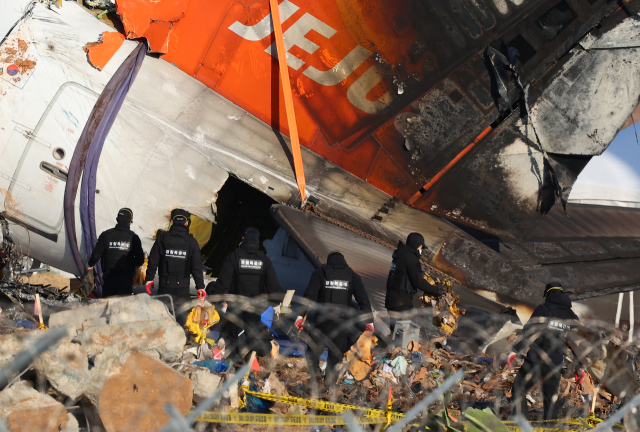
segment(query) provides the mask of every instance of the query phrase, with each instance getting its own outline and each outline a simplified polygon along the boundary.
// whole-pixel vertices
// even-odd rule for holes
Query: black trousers
[[[557,399],[558,391],[561,378],[561,365],[551,364],[541,361],[535,361],[527,356],[513,383],[512,392],[512,397],[514,405],[512,408],[512,414],[521,413],[528,421],[529,417],[526,394],[537,382],[542,381],[542,388],[544,411],[544,420],[558,419],[559,404]]]
[[[102,287],[102,298],[119,295],[117,296],[133,295],[133,289],[132,285],[133,281],[133,276],[108,275],[104,279],[104,283]]]
[[[176,317],[176,321],[181,325],[185,325],[188,315],[191,310],[191,298],[189,288],[188,286],[184,287],[175,287],[163,285],[159,285],[157,295],[171,295],[173,301]]]
[[[260,314],[246,311],[238,310],[230,305],[229,309],[223,314],[222,318],[223,324],[221,332],[221,337],[225,338],[226,350],[230,359],[235,362],[240,361],[240,353],[245,346],[250,353],[256,350],[256,355],[262,357],[269,355],[272,347],[271,343],[272,337],[270,330],[262,323]],[[238,336],[243,330],[245,331],[242,335]]]
[[[349,348],[349,329],[341,325],[347,320],[341,317],[323,317],[315,320],[314,324],[305,327],[308,348],[305,354],[309,369],[310,375],[321,375],[321,371],[319,367],[319,359],[326,345],[328,348],[328,356],[325,375],[325,382],[334,384],[336,379],[335,366],[341,362],[345,353]]]

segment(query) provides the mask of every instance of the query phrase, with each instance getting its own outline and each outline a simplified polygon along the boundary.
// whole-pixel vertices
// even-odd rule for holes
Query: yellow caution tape
[[[364,411],[363,417],[381,419],[385,421],[397,421],[404,417],[404,413],[390,412],[382,410],[344,404],[330,402],[326,401],[309,399],[256,392],[246,389],[245,393],[265,400],[284,403],[292,405],[297,405],[312,409],[337,413],[349,411]]]
[[[538,427],[532,425],[532,430],[535,432],[584,432],[584,429],[573,429],[575,428],[568,429],[564,427],[558,427],[554,428],[550,427]],[[517,432],[524,432],[519,427],[512,425],[507,425],[508,431]]]
[[[329,415],[325,416],[319,415],[291,415],[269,414],[241,413],[232,412],[228,413],[214,412],[205,412],[195,420],[198,421],[216,423],[258,424],[274,426],[294,425],[294,426],[317,425],[341,425],[346,424],[345,420],[343,416]],[[387,420],[383,418],[360,417],[356,420],[361,424],[378,424],[383,423]]]
[[[391,411],[389,405],[387,411],[357,406],[289,396],[283,396],[252,391],[245,388],[244,393],[269,401],[301,406],[312,409],[336,413],[342,413],[348,411],[364,411],[358,421],[362,424],[368,424],[391,423],[396,422],[405,416],[405,414]],[[305,425],[338,424],[345,424],[342,416],[309,416],[238,413],[204,413],[213,418],[222,418],[219,416],[260,416],[264,417],[262,424],[254,417],[232,417],[233,421],[201,420],[205,421],[227,423],[260,424]],[[551,420],[530,423],[535,432],[583,432],[591,427],[594,421],[603,421],[592,416],[586,420],[591,424],[585,424],[584,418]],[[504,421],[505,426],[512,432],[523,432],[511,421]],[[254,423],[244,423],[244,421],[253,418]],[[282,421],[288,421],[283,423],[276,423],[276,417]],[[578,426],[578,428],[567,428],[570,426]],[[309,419],[313,420],[302,420],[302,418]],[[614,427],[622,427],[620,424]]]
[[[342,415],[312,415],[268,414],[245,413],[229,412],[205,412],[195,421],[214,423],[237,424],[256,424],[272,426],[300,426],[323,425],[343,425],[347,423]],[[584,432],[587,428],[570,428],[562,427],[562,425],[567,425],[568,421],[562,421],[555,422],[556,427],[540,426],[543,422],[531,424],[534,432]],[[386,423],[386,419],[379,417],[357,417],[356,419],[359,424],[379,424]],[[524,432],[511,422],[506,422],[509,430],[513,432]],[[411,424],[414,426],[419,427],[419,424]],[[425,426],[426,431],[430,429]]]
[[[604,420],[598,418],[591,414],[587,419],[580,418],[570,419],[545,420],[543,421],[531,422],[531,425],[534,431],[553,432],[580,432],[592,429],[599,423],[603,422]],[[510,431],[521,432],[521,429],[516,426],[515,422],[509,421],[502,421]],[[616,424],[613,428],[624,428],[624,425]],[[573,428],[569,429],[568,426],[579,426],[579,428]]]

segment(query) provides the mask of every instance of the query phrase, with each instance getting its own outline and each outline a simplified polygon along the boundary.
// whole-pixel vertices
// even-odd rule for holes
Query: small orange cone
[[[253,364],[252,362],[251,370],[260,371],[260,366],[258,362],[257,357],[254,357]]]

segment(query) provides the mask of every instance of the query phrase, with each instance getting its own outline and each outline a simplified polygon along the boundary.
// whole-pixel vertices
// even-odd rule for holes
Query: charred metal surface
[[[542,154],[534,143],[519,131],[516,125],[519,121],[519,116],[514,112],[487,141],[477,146],[465,157],[464,161],[453,167],[441,181],[436,184],[416,201],[415,206],[468,226],[476,228],[503,238],[521,240],[534,229],[542,215],[548,211],[555,199],[550,173]]]
[[[271,207],[271,215],[289,234],[303,250],[317,268],[325,263],[328,253],[333,250],[340,250],[351,267],[363,278],[366,288],[375,310],[383,310],[386,293],[386,281],[392,258],[393,249],[382,245],[344,228],[311,214],[283,205],[275,205]],[[499,313],[505,309],[492,301],[486,299],[453,281],[452,286],[456,295],[460,296],[460,304],[466,307],[470,307],[495,313]],[[421,300],[417,295],[414,303],[416,307],[421,307]]]
[[[506,240],[467,228],[462,227],[489,251],[489,249],[503,260],[516,267],[521,278],[523,273],[540,284],[559,280],[575,299],[598,296],[640,288],[640,276],[637,271],[640,260],[640,209],[569,204],[568,208],[571,218],[567,218],[560,207],[555,207],[526,241],[519,243]],[[494,289],[486,279],[493,278],[500,282],[500,267],[488,266],[484,273],[485,280],[476,278],[491,291],[503,293]],[[457,265],[464,265],[457,271],[464,274],[469,273],[460,257]]]
[[[543,76],[539,61],[526,58],[526,66],[517,62],[523,83],[532,82],[530,100],[531,118],[528,125],[521,119],[524,111],[516,109],[502,120],[497,129],[481,141],[438,181],[422,194],[412,206],[503,238],[518,241],[524,240],[556,202],[561,200],[565,205],[573,184],[592,156],[603,152],[637,104],[640,93],[640,50],[597,50],[593,48],[630,45],[626,41],[640,34],[640,23],[617,13],[604,20],[611,22],[606,32],[596,31],[586,36]],[[411,156],[407,166],[412,175],[418,174],[418,183],[426,184],[489,125],[499,119],[498,105],[503,109],[517,101],[519,92],[510,82],[501,99],[496,88],[496,82],[479,55],[449,76],[412,105],[413,109],[397,116],[394,125],[410,145],[406,151]],[[579,6],[572,2],[559,2],[557,14],[568,19],[556,22],[557,28],[551,29],[544,15],[535,22],[545,39],[539,40],[529,37],[536,31],[524,25],[530,35],[515,41],[526,50],[550,40],[563,39],[564,53],[570,38],[559,37],[572,29],[579,33],[593,21],[580,20]],[[490,107],[476,97],[479,88],[485,89],[494,102]],[[554,190],[551,173],[555,173],[559,191]],[[406,188],[399,196],[405,199],[410,196]],[[541,150],[547,151],[548,157],[544,159]],[[507,46],[502,40],[502,50]]]
[[[499,254],[463,233],[457,232],[451,234],[442,244],[440,249],[430,263],[440,270],[457,278],[468,288],[486,290],[516,299],[528,304],[534,304],[539,301],[540,295],[544,287],[543,283],[531,277],[519,266],[506,260]]]
[[[640,285],[640,275],[637,270],[640,265],[640,258],[631,258],[627,259],[620,259],[562,264],[544,265],[537,269],[528,270],[527,274],[541,281],[559,281],[571,295],[575,299],[580,299],[639,289]]]
[[[640,49],[627,49],[603,50],[602,48],[630,46],[640,33],[640,22],[628,18],[612,29],[598,37],[589,34],[569,53],[567,61],[553,74],[541,95],[531,108],[532,119],[543,147],[549,152],[566,155],[598,155],[603,152],[616,135],[618,130],[632,112],[631,106],[637,106],[640,92]]]

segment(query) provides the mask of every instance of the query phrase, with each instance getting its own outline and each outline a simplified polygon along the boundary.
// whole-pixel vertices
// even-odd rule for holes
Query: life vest
[[[387,288],[392,288],[387,291],[403,291],[411,295],[415,294],[417,290],[410,282],[407,271],[405,266],[402,270],[398,271],[396,266],[396,262],[392,262],[390,270],[388,277]]]
[[[101,259],[103,271],[106,275],[113,272],[120,273],[129,272],[133,270],[130,257],[131,253],[132,241],[135,234],[130,230],[113,228],[105,232],[106,244],[105,250]]]
[[[172,231],[163,233],[161,239],[162,249],[159,270],[159,277],[183,279],[190,277],[191,263],[192,258],[191,251],[191,235],[186,232]]]
[[[352,280],[353,272],[351,268],[347,266],[324,265],[322,273],[323,277],[321,281],[321,286],[318,297],[318,303],[333,304],[344,306],[350,306],[354,289]]]
[[[238,253],[239,257],[236,266],[234,278],[235,282],[235,293],[239,295],[251,297],[257,296],[264,293],[264,285],[266,274],[266,265],[264,255],[259,251],[250,251],[239,248]]]

